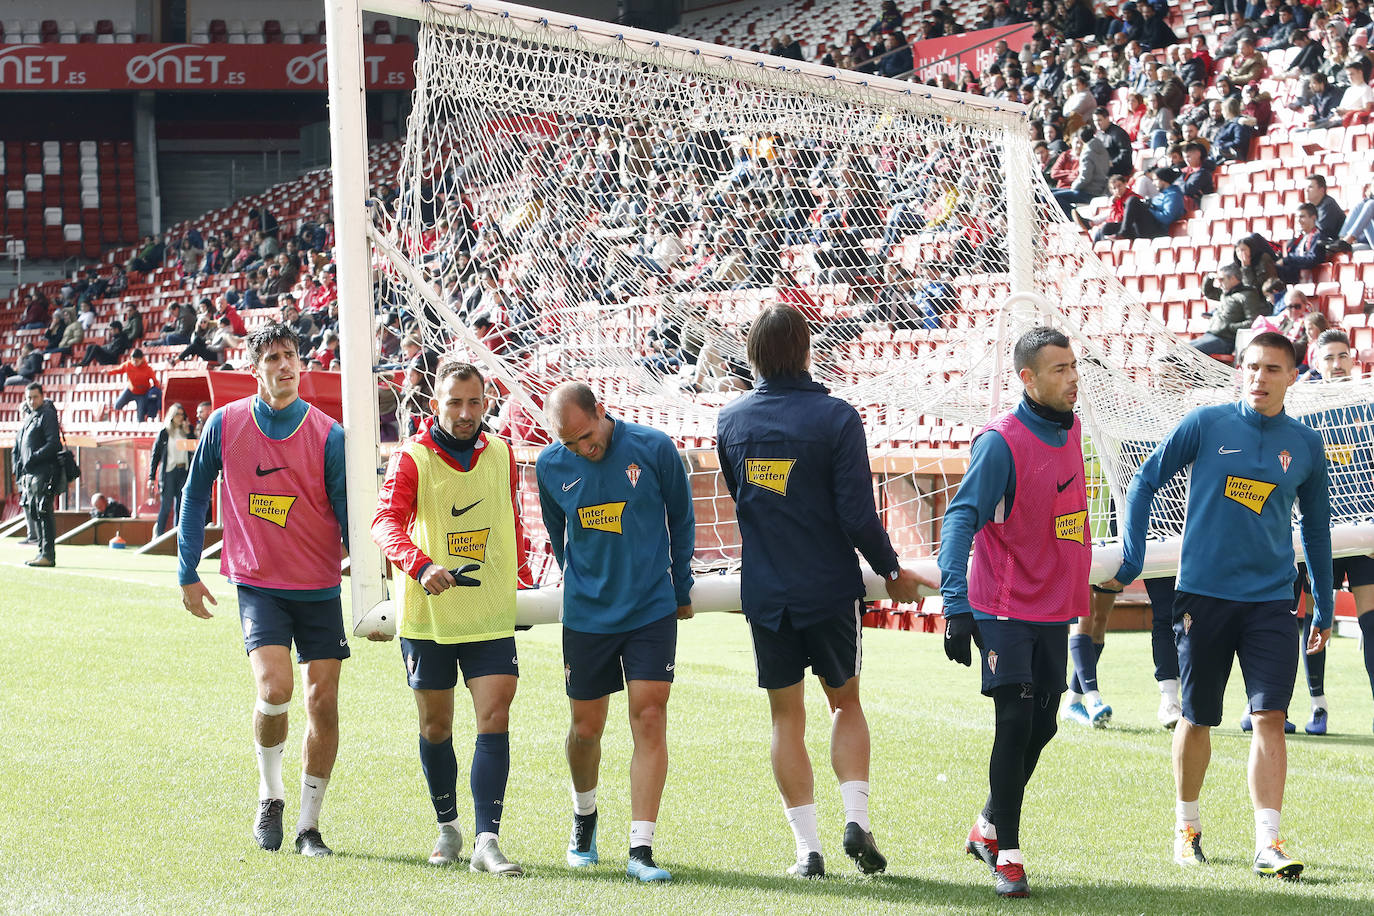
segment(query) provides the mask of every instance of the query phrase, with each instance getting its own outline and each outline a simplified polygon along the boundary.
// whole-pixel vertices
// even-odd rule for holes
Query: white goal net
[[[1116,511],[1136,466],[1191,407],[1235,398],[1233,370],[1180,343],[1117,281],[1052,199],[1033,162],[1022,110],[1017,106],[491,2],[457,4],[390,1],[367,7],[420,20],[416,88],[392,196],[370,188],[371,283],[350,293],[341,277],[342,306],[364,312],[345,345],[369,399],[374,368],[384,390],[371,452],[353,445],[350,487],[379,465],[378,454],[428,406],[428,375],[442,356],[461,356],[484,368],[498,401],[489,423],[518,446],[533,567],[545,587],[559,581],[538,522],[532,459],[549,439],[540,405],[547,390],[568,379],[588,381],[614,415],[662,429],[679,442],[691,477],[697,518],[696,564],[701,571],[733,572],[740,557],[732,504],[719,476],[713,442],[716,411],[749,383],[743,343],[751,318],[767,303],[790,302],[808,316],[815,336],[813,376],[860,410],[867,431],[878,503],[898,552],[914,563],[935,557],[943,511],[965,466],[969,438],[1021,395],[1011,370],[1010,345],[1029,325],[1051,322],[1071,334],[1079,351],[1094,536],[1104,542],[1098,572],[1110,576]],[[1337,450],[1370,434],[1349,421],[1372,394],[1367,384],[1302,386],[1289,396],[1293,413],[1327,412],[1327,438]],[[1352,462],[1334,469],[1337,522],[1352,526],[1367,519],[1370,449],[1346,449]],[[1151,533],[1166,539],[1181,531],[1186,481],[1178,480],[1157,498]],[[545,589],[542,610],[522,597],[522,619],[546,619],[557,592]],[[738,599],[724,576],[711,597],[723,609]],[[355,582],[355,618],[378,594]],[[355,547],[354,579],[377,578],[362,567]],[[331,67],[340,52],[331,23]],[[352,422],[373,423],[370,404]],[[353,544],[367,530],[353,522]]]

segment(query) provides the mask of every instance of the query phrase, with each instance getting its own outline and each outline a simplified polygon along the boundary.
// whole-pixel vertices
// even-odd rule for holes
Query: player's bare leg
[[[513,877],[523,875],[523,868],[505,857],[497,843],[510,762],[509,733],[509,712],[518,684],[517,675],[495,674],[470,679],[466,684],[472,697],[477,735],[470,772],[470,779],[474,805],[475,833],[471,870]]]
[[[264,645],[248,653],[256,688],[257,698],[253,720],[255,747],[260,777],[258,814],[254,829],[254,838],[263,849],[274,851],[280,848],[283,835],[282,822],[285,792],[282,780],[282,763],[288,728],[288,711],[293,689],[293,669],[288,646]]]
[[[845,811],[844,849],[866,875],[881,872],[886,868],[886,859],[878,850],[872,834],[868,811],[870,750],[870,734],[860,697],[860,678],[856,675],[840,687],[832,687],[821,678],[821,684],[832,712],[831,763],[838,780]]]
[[[307,720],[302,753],[302,771],[301,808],[298,820],[296,845],[299,852],[312,856],[331,855],[332,851],[322,842],[318,827],[319,814],[337,753],[339,737],[338,726],[338,686],[341,667],[341,659],[329,658],[312,660],[301,665]]]
[[[1206,859],[1201,850],[1201,826],[1199,808],[1199,797],[1211,756],[1210,727],[1196,725],[1181,717],[1174,731],[1172,746],[1173,768],[1176,786],[1175,862],[1181,865],[1196,865],[1205,863]]]
[[[772,728],[770,754],[773,773],[784,803],[786,817],[793,832],[796,848],[796,861],[788,872],[806,877],[821,877],[824,873],[822,848],[819,838],[814,796],[814,776],[805,742],[806,720],[804,680],[787,687],[768,690]]]
[[[1287,763],[1285,730],[1286,710],[1258,710],[1251,713],[1254,727],[1248,766],[1248,782],[1255,815],[1256,855],[1254,871],[1263,876],[1279,876],[1290,880],[1298,877],[1305,866],[1284,851],[1279,838],[1280,816],[1286,779]]]
[[[574,808],[574,826],[567,853],[567,862],[574,868],[586,867],[597,863],[596,831],[597,819],[596,794],[601,756],[601,738],[604,731],[609,705],[609,696],[592,700],[570,699],[571,723],[565,746],[571,777]]]
[[[672,876],[655,864],[652,855],[653,838],[668,766],[666,707],[669,699],[671,681],[629,680],[627,686],[630,726],[634,744],[630,767],[631,809],[630,859],[629,868],[630,875],[642,881],[667,881]]]

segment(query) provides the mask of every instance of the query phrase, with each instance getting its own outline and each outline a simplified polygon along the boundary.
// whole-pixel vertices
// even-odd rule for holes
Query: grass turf
[[[331,862],[257,851],[249,834],[257,787],[250,736],[252,689],[230,587],[215,574],[206,578],[221,603],[213,621],[194,620],[180,607],[171,561],[93,547],[59,549],[57,570],[25,569],[28,550],[0,541],[0,613],[8,635],[0,651],[0,797],[0,913],[274,912],[615,912],[649,908],[662,913],[859,912],[972,913],[1009,908],[1038,913],[1367,913],[1374,909],[1374,828],[1368,819],[1374,779],[1371,697],[1355,640],[1335,641],[1327,664],[1333,735],[1292,738],[1283,834],[1309,866],[1300,884],[1262,880],[1249,873],[1253,828],[1243,769],[1250,740],[1235,727],[1244,699],[1238,674],[1233,680],[1203,797],[1205,847],[1214,864],[1187,872],[1171,864],[1172,791],[1168,734],[1157,726],[1148,634],[1113,634],[1103,661],[1101,681],[1116,718],[1105,732],[1063,724],[1028,788],[1022,832],[1033,896],[1027,901],[996,901],[986,869],[962,852],[963,838],[985,795],[992,705],[976,693],[976,672],[946,662],[937,638],[872,630],[865,637],[865,700],[873,738],[872,815],[889,874],[860,878],[839,848],[843,814],[827,761],[827,717],[819,691],[808,687],[822,835],[832,876],[821,883],[786,878],[793,845],[769,771],[766,697],[757,689],[746,626],[739,616],[710,614],[682,625],[670,720],[670,771],[654,851],[676,877],[672,886],[640,887],[625,880],[629,738],[622,697],[613,701],[602,764],[600,867],[572,875],[562,862],[571,812],[562,749],[567,715],[557,628],[545,626],[519,636],[523,677],[512,715],[512,771],[503,820],[503,849],[529,870],[521,882],[425,866],[435,826],[417,760],[414,710],[396,645],[354,640],[341,685],[342,746],[322,817],[323,835],[338,853]],[[287,845],[298,806],[299,740],[304,718],[297,691],[287,754]],[[455,740],[463,773],[471,745],[471,713],[460,694]],[[1301,695],[1293,708],[1301,729],[1307,706]]]

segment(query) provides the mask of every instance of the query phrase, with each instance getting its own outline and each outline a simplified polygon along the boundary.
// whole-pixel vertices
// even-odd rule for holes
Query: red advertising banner
[[[995,43],[1004,39],[1012,52],[1019,53],[1023,44],[1031,39],[1034,29],[1034,23],[1022,23],[998,28],[986,29],[912,43],[915,77],[923,82],[944,74],[956,78],[961,67],[968,66],[975,75],[980,75],[996,56]]]
[[[328,77],[325,45],[249,44],[87,44],[24,44],[0,46],[0,92],[22,90],[179,90],[324,91]],[[364,76],[367,89],[407,90],[414,87],[414,44],[364,45]]]

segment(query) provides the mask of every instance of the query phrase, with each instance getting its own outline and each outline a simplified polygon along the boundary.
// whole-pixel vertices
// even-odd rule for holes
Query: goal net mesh
[[[384,389],[382,441],[405,435],[428,409],[431,373],[442,356],[465,358],[485,369],[496,404],[488,423],[518,446],[525,518],[539,520],[532,461],[550,437],[541,408],[544,395],[562,380],[586,380],[614,416],[662,429],[680,444],[691,479],[697,519],[696,563],[701,570],[730,570],[739,562],[739,535],[714,452],[715,413],[749,383],[744,341],[751,318],[771,303],[791,303],[807,316],[814,334],[812,375],[859,410],[867,433],[877,503],[900,555],[928,559],[938,550],[941,519],[967,461],[967,444],[983,423],[1021,398],[1010,346],[1032,324],[1051,323],[1071,333],[1079,358],[1093,537],[1114,539],[1117,508],[1135,468],[1190,407],[1235,399],[1234,371],[1179,342],[1117,279],[1063,214],[1040,176],[1019,117],[930,94],[923,86],[816,76],[780,61],[734,60],[720,48],[625,41],[532,18],[431,3],[420,31],[413,106],[397,173],[385,177],[400,196],[372,202],[377,360]],[[1292,412],[1356,410],[1370,401],[1367,385],[1299,386],[1289,397]],[[1151,533],[1165,538],[1181,531],[1186,480],[1178,479],[1157,497]],[[534,524],[530,554],[540,583],[559,581],[541,526]],[[1332,467],[1338,488],[1367,495],[1371,468],[1354,461]],[[1359,439],[1356,425],[1336,418],[1325,431],[1337,450]],[[1364,520],[1368,498],[1337,502],[1338,520]],[[1011,292],[1034,294],[1005,306]]]

